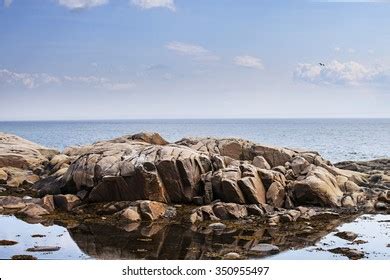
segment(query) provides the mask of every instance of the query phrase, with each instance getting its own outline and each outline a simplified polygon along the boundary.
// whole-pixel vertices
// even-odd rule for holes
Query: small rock
[[[133,206],[130,206],[122,211],[121,214],[122,217],[130,221],[131,222],[141,221],[141,217],[139,213],[138,212],[138,208]]]
[[[12,246],[17,244],[19,242],[8,240],[0,240],[0,246]]]
[[[223,258],[225,259],[232,260],[237,259],[241,259],[241,257],[238,253],[232,252],[225,254]]]
[[[39,234],[35,234],[30,236],[33,238],[43,238],[47,236],[45,235]]]
[[[350,208],[352,208],[356,206],[351,196],[347,196],[343,197],[343,198],[341,202],[343,207]]]
[[[300,217],[301,213],[300,211],[296,210],[289,210],[287,213],[292,217],[293,221],[295,221]]]
[[[386,203],[382,202],[380,202],[378,201],[375,205],[375,209],[380,210],[387,210],[388,207],[387,207]]]
[[[0,169],[0,182],[1,184],[5,184],[7,182],[8,176],[8,175],[4,170]]]
[[[352,232],[346,231],[342,231],[344,232],[339,232],[334,235],[340,238],[350,241],[352,241],[356,239],[358,235],[358,234]]]
[[[272,254],[280,252],[280,248],[272,244],[262,243],[261,243],[254,246],[250,249],[250,252],[266,254]]]
[[[362,240],[358,239],[360,240],[356,240],[352,242],[352,244],[356,244],[361,245],[359,244],[364,244],[368,243],[368,241]]]
[[[257,205],[255,204],[251,204],[253,205],[249,205],[245,208],[247,208],[247,211],[249,215],[259,216],[263,216],[264,215],[264,211]]]
[[[35,246],[31,248],[29,248],[25,251],[32,252],[50,252],[59,251],[61,247],[57,246]]]
[[[280,222],[281,218],[280,216],[276,215],[274,216],[273,216],[268,219],[268,223],[270,226],[274,226],[278,224]]]
[[[56,207],[64,211],[70,211],[77,206],[79,206],[81,202],[79,198],[75,195],[69,194],[65,194],[67,195],[55,195],[54,198],[54,203]]]
[[[0,196],[0,206],[1,206],[5,209],[15,210],[24,208],[27,205],[23,202],[22,198],[13,196]]]
[[[35,204],[28,204],[25,208],[21,209],[18,213],[25,215],[31,218],[39,219],[42,218],[43,215],[48,215],[49,213],[48,211],[39,205]]]
[[[3,187],[0,187],[0,193],[3,192],[7,191],[7,189]]]
[[[15,255],[10,258],[13,260],[37,260],[37,258],[31,255]]]
[[[226,229],[226,225],[222,223],[213,223],[209,225],[208,226],[208,227],[216,231],[224,231],[222,230]]]
[[[152,201],[144,200],[146,201],[140,201],[139,206],[139,208],[142,219],[150,221],[156,220],[162,217],[165,213],[167,209],[167,205],[163,203]]]
[[[52,212],[55,210],[54,198],[53,195],[47,195],[43,197],[41,203],[42,207],[46,209],[47,211]]]
[[[330,252],[336,254],[340,254],[345,256],[349,258],[350,259],[355,260],[363,258],[365,256],[364,252],[358,251],[359,250],[343,247],[340,247],[336,248],[328,250]]]
[[[378,201],[389,203],[390,203],[390,191],[389,190],[382,192],[378,197]]]

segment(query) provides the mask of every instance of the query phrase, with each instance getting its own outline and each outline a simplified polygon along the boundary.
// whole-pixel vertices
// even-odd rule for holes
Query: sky
[[[215,0],[0,0],[0,120],[146,119],[167,118],[390,118],[390,1],[336,0]]]

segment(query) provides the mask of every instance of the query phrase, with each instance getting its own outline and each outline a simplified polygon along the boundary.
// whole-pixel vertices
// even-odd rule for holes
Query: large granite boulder
[[[202,175],[212,169],[210,160],[207,155],[184,146],[168,144],[155,134],[151,139],[138,134],[137,137],[133,136],[120,137],[109,141],[102,141],[91,145],[65,150],[68,156],[77,156],[77,159],[72,162],[62,178],[63,184],[60,191],[67,193],[75,193],[84,189],[89,192],[88,200],[93,202],[108,201],[117,201],[152,200],[166,203],[191,202],[194,196],[203,195],[200,185]]]

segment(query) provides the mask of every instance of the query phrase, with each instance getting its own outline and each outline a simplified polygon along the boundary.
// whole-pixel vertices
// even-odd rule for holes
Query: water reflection
[[[368,243],[361,245],[366,250],[375,252],[379,251],[383,254],[368,254],[368,258],[378,257],[386,259],[390,258],[387,245],[378,243],[378,239],[383,243],[388,240],[389,223],[380,223],[378,219],[389,220],[389,215],[383,215],[369,216],[365,215],[357,219],[353,217],[325,222],[302,223],[277,227],[268,227],[260,225],[253,228],[248,228],[231,224],[222,232],[216,232],[205,226],[194,226],[178,224],[167,225],[156,223],[149,224],[133,223],[120,228],[104,224],[81,224],[69,229],[56,225],[45,226],[41,224],[29,224],[12,216],[0,216],[0,240],[13,240],[19,243],[13,246],[0,246],[0,259],[8,259],[15,255],[30,254],[40,259],[83,259],[87,258],[106,259],[217,259],[231,252],[235,252],[245,257],[256,258],[264,256],[250,254],[250,248],[259,243],[270,243],[278,246],[283,252],[273,257],[288,259],[330,259],[344,257],[326,252],[326,246],[337,245],[341,242],[332,232],[347,229],[355,232]],[[27,249],[34,246],[61,246],[60,250],[56,252],[27,253]],[[372,233],[380,229],[380,234],[384,235],[385,239],[379,239]]]
[[[165,226],[161,224],[131,224],[122,229],[111,226],[93,224],[80,226],[70,230],[71,236],[82,250],[94,258],[103,259],[209,259],[218,258],[230,252],[235,252],[245,256],[249,253],[250,248],[259,243],[272,243],[284,250],[300,248],[312,245],[339,225],[342,220],[336,220],[326,223],[318,223],[315,230],[310,226],[303,224],[288,227],[268,228],[264,226],[258,226],[256,230],[248,229],[238,229],[230,226],[222,232],[214,232],[206,227],[190,227],[176,224]]]

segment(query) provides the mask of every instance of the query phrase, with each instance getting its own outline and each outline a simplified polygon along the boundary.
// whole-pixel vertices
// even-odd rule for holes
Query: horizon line
[[[355,120],[362,119],[390,119],[390,117],[235,117],[237,118],[231,117],[216,117],[204,118],[201,117],[197,118],[110,118],[104,119],[106,118],[86,119],[24,119],[4,120],[0,120],[0,122],[62,122],[71,121],[75,122],[86,121],[92,121],[90,122],[97,121],[151,121],[162,120],[160,121],[169,120],[279,120],[277,119],[284,120],[300,120],[327,119],[331,120],[332,119],[336,120],[336,119],[340,120],[357,119]]]

